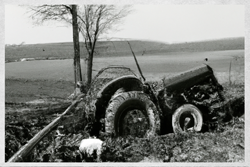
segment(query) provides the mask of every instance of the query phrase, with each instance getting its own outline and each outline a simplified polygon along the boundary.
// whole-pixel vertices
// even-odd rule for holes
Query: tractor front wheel
[[[203,122],[203,118],[201,113],[199,109],[193,105],[189,104],[185,104],[178,108],[174,113],[172,117],[172,125],[174,133],[185,132],[190,131],[194,131],[198,132],[201,131]]]

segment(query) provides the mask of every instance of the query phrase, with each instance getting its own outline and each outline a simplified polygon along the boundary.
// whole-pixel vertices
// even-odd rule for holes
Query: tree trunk
[[[88,85],[88,79],[87,75],[88,77],[87,73],[88,69],[87,71],[88,67],[88,53],[87,56],[84,60],[84,70],[83,72],[84,82],[85,80]]]
[[[73,34],[74,51],[74,61],[75,77],[75,87],[78,81],[82,81],[81,67],[80,62],[80,53],[79,36],[78,28],[77,17],[77,7],[76,5],[72,5],[72,18]]]
[[[92,51],[88,58],[87,65],[87,85],[90,86],[92,79],[92,73],[93,59],[93,53]]]

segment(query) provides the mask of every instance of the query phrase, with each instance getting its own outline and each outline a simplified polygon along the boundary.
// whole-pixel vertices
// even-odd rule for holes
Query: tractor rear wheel
[[[114,136],[127,136],[129,135],[137,137],[145,137],[149,136],[154,135],[159,132],[160,126],[160,121],[158,112],[153,102],[149,99],[147,95],[141,92],[135,91],[129,92],[124,92],[118,95],[114,98],[112,100],[109,104],[106,110],[105,123],[105,131],[110,134],[114,134]]]

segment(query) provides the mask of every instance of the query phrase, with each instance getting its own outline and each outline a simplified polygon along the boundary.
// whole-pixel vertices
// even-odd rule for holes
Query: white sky
[[[134,11],[124,19],[124,21],[120,26],[121,31],[109,33],[108,37],[151,40],[167,42],[178,42],[206,40],[213,39],[244,36],[245,26],[244,10],[245,10],[243,5],[161,5],[151,5],[134,5]],[[55,22],[40,26],[33,25],[31,20],[26,13],[25,8],[15,5],[5,5],[5,44],[18,44],[24,41],[26,44],[37,43],[64,42],[73,41],[72,36],[72,31],[71,26],[64,26]]]

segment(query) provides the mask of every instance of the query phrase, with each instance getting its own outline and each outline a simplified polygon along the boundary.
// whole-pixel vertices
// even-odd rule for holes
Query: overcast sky
[[[244,5],[174,5],[134,5],[133,7],[134,11],[124,19],[123,23],[120,26],[120,31],[111,33],[107,36],[110,38],[123,38],[160,41],[165,42],[184,42],[206,40],[233,37],[243,37],[245,28],[244,21]],[[52,23],[41,26],[37,26],[33,25],[32,21],[28,16],[30,15],[24,14],[27,12],[25,8],[15,5],[5,5],[5,44],[19,44],[23,42],[27,44],[38,43],[63,42],[69,42],[73,41],[72,36],[72,30],[71,26],[65,26],[62,24]]]

